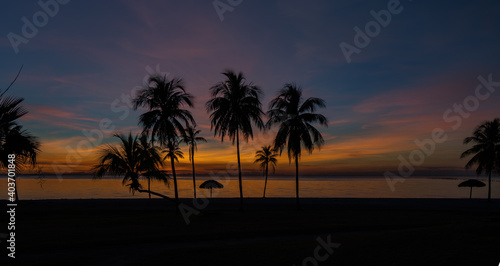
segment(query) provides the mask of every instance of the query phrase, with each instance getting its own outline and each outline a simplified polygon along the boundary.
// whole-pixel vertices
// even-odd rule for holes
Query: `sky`
[[[207,174],[235,169],[236,149],[227,139],[223,142],[211,132],[209,116],[204,106],[209,97],[208,89],[224,78],[220,73],[227,69],[243,72],[247,79],[263,89],[263,110],[285,83],[294,82],[302,87],[305,97],[319,97],[325,100],[326,108],[317,110],[329,118],[328,128],[318,126],[325,140],[324,147],[302,155],[300,167],[302,175],[383,175],[388,171],[401,175],[463,175],[466,160],[458,157],[468,147],[461,142],[482,122],[499,116],[500,84],[500,1],[427,1],[421,0],[331,1],[327,0],[305,1],[292,0],[148,1],[9,0],[3,2],[0,27],[0,89],[6,88],[24,64],[19,78],[6,95],[22,97],[29,114],[21,119],[23,126],[39,138],[42,146],[38,161],[44,172],[62,174],[90,171],[103,144],[116,143],[113,133],[139,133],[138,118],[144,109],[134,110],[127,104],[150,74],[159,73],[184,79],[187,91],[195,96],[195,106],[191,111],[207,142],[199,145],[196,160],[199,174]],[[271,144],[276,129],[266,132],[256,132],[255,139],[241,145],[243,171],[247,174],[260,174],[253,162],[255,152],[263,145]],[[284,153],[279,159],[277,173],[285,175],[294,174],[294,168]],[[179,173],[189,174],[189,161],[185,159],[179,162]]]

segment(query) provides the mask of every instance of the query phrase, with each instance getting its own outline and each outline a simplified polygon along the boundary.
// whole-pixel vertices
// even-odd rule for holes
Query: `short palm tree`
[[[185,129],[186,134],[183,140],[188,146],[189,148],[189,159],[192,165],[193,188],[194,194],[194,198],[195,200],[197,196],[196,193],[196,187],[195,168],[194,156],[196,149],[197,151],[197,144],[202,141],[204,142],[208,141],[205,138],[198,136],[201,131],[196,129],[196,127],[192,126],[190,126]]]
[[[166,149],[162,151],[166,154],[164,160],[170,159],[171,163],[172,172],[174,183],[175,198],[178,200],[178,191],[176,175],[175,166],[175,162],[179,162],[179,158],[183,159],[184,158],[183,153],[180,148],[179,145],[179,141],[177,140],[172,140],[174,141],[169,141],[166,146]]]
[[[139,181],[141,177],[162,181],[168,185],[168,175],[166,171],[160,170],[164,163],[161,159],[160,153],[157,147],[152,146],[151,142],[142,140],[145,137],[133,136],[129,132],[129,136],[119,135],[114,135],[121,141],[118,146],[108,144],[101,149],[101,155],[97,163],[93,168],[94,178],[98,179],[105,175],[118,176],[123,176],[122,184],[127,185],[133,195],[135,192],[148,193],[170,200],[174,201],[167,196],[148,190],[143,189]]]
[[[148,135],[146,134],[141,134],[138,140],[140,146],[139,147],[143,149],[146,156],[149,156],[149,158],[145,158],[145,161],[150,162],[155,162],[158,151],[158,147],[154,146],[153,142],[148,139]],[[144,172],[144,176],[148,181],[149,199],[151,199],[151,179],[155,177],[153,177],[149,176],[150,172],[146,172],[145,174]]]
[[[0,98],[0,167],[8,167],[9,163],[8,160],[8,154],[15,154],[15,165],[18,170],[23,168],[23,165],[29,165],[34,167],[36,164],[36,158],[40,151],[40,143],[37,138],[21,127],[16,120],[28,113],[21,105],[23,98],[3,97],[3,92]],[[19,198],[16,184],[15,196],[17,201]]]
[[[267,184],[269,165],[271,165],[274,174],[277,161],[276,156],[277,158],[278,154],[273,148],[269,145],[265,146],[262,146],[261,150],[256,151],[255,159],[254,163],[260,163],[260,167],[263,171],[263,173],[265,176],[265,184],[264,189],[263,198],[265,198]]]
[[[240,198],[240,209],[243,209],[243,196],[241,170],[239,141],[241,132],[243,139],[248,142],[249,137],[253,139],[253,133],[252,124],[255,124],[261,130],[264,125],[262,121],[261,115],[263,115],[260,99],[262,92],[260,88],[252,83],[246,83],[246,79],[241,72],[237,74],[229,70],[222,73],[227,79],[218,83],[209,89],[212,97],[206,104],[207,111],[210,112],[211,127],[214,131],[214,135],[219,135],[222,142],[226,135],[233,141],[233,146],[236,141]]]
[[[143,132],[150,132],[153,140],[157,142],[163,147],[171,146],[180,136],[184,138],[185,132],[184,127],[196,124],[192,116],[190,111],[183,108],[188,107],[193,107],[193,96],[185,91],[182,79],[177,78],[169,79],[166,76],[154,75],[149,78],[147,87],[140,91],[134,101],[134,108],[144,107],[148,110],[140,116],[139,124],[143,127]],[[174,185],[176,200],[178,200],[177,180],[176,179],[174,162],[171,160],[174,179]]]
[[[467,170],[477,164],[476,173],[479,175],[485,172],[488,176],[488,201],[491,201],[491,175],[495,172],[500,172],[500,119],[497,118],[491,121],[486,121],[475,129],[472,136],[465,138],[463,142],[465,144],[473,143],[475,145],[461,154],[461,158],[464,158],[473,155],[465,167]]]
[[[295,159],[296,171],[296,200],[297,208],[300,208],[299,193],[299,161],[303,147],[311,154],[316,145],[319,149],[324,143],[322,135],[312,124],[319,123],[320,125],[327,126],[328,122],[326,117],[320,114],[314,113],[318,107],[326,107],[323,99],[311,97],[304,101],[302,97],[302,89],[294,84],[286,84],[277,97],[270,102],[270,109],[267,113],[269,119],[266,125],[269,128],[274,125],[279,125],[279,129],[274,141],[274,148],[279,150],[281,154],[286,145],[289,160]]]

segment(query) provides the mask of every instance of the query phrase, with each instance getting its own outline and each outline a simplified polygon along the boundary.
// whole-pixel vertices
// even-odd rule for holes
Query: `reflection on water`
[[[458,179],[407,178],[404,183],[397,183],[393,193],[389,188],[384,178],[376,177],[349,177],[344,178],[304,178],[300,180],[300,197],[333,198],[337,197],[360,198],[469,198],[469,188],[457,188],[458,184],[466,179],[462,178]],[[18,179],[19,198],[24,199],[67,199],[90,198],[147,198],[147,194],[143,193],[129,194],[128,187],[123,186],[120,179],[109,179],[93,180],[89,178],[74,179],[66,178],[62,180],[54,179],[45,179],[43,189],[37,179]],[[280,178],[268,179],[266,197],[295,197],[295,185],[294,178]],[[243,180],[244,197],[262,197],[264,184],[263,179],[252,177]],[[238,184],[237,178],[232,180],[218,180],[224,185],[223,189],[213,190],[213,197],[221,197],[226,198],[239,197]],[[178,180],[179,190],[179,196],[183,198],[193,197],[192,182],[189,178],[182,178]],[[173,184],[169,187],[159,182],[151,182],[151,190],[173,197]],[[487,187],[473,189],[472,198],[487,198]],[[7,179],[0,179],[0,190],[6,193],[0,193],[0,199],[7,199]],[[500,198],[500,182],[494,181],[492,185],[492,198]],[[209,198],[209,190],[197,188],[197,193],[202,194]],[[209,178],[201,175],[197,181],[197,186]],[[147,188],[147,183],[143,181],[143,186]]]

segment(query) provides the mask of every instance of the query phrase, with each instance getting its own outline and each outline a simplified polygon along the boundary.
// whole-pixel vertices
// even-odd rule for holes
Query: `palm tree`
[[[326,127],[328,122],[326,117],[320,114],[314,113],[318,107],[326,107],[323,99],[311,97],[303,101],[302,94],[302,89],[294,84],[287,84],[280,91],[278,96],[270,102],[270,109],[267,113],[269,119],[266,125],[269,128],[274,125],[279,125],[279,129],[274,141],[274,148],[279,150],[281,154],[286,145],[289,160],[295,159],[296,173],[296,198],[297,208],[300,209],[299,192],[299,168],[298,164],[303,147],[312,154],[315,144],[319,149],[324,143],[322,135],[312,124],[317,123]]]
[[[189,160],[191,161],[192,165],[193,187],[194,195],[194,199],[196,199],[196,184],[195,171],[194,154],[197,149],[197,143],[201,141],[205,142],[207,141],[204,137],[199,137],[198,134],[202,131],[195,129],[197,128],[193,126],[189,126],[185,129],[186,135],[183,141],[188,145],[189,149]]]
[[[22,169],[25,164],[35,167],[36,163],[37,156],[40,151],[40,144],[37,137],[34,136],[20,126],[16,120],[28,113],[21,105],[23,98],[3,97],[3,92],[0,98],[0,167],[8,167],[9,163],[8,156],[10,154],[15,154],[15,165],[18,170]],[[16,186],[15,193],[16,201],[19,199],[18,195],[17,184]]]
[[[493,172],[500,172],[500,119],[497,118],[491,121],[486,121],[475,129],[472,136],[465,138],[463,142],[465,144],[473,143],[475,145],[461,154],[461,158],[464,158],[473,155],[473,156],[466,165],[465,168],[468,169],[477,164],[476,172],[478,176],[484,172],[488,175],[488,201],[491,201],[491,176]]]
[[[122,184],[127,185],[132,195],[137,191],[143,193],[149,193],[173,201],[173,199],[159,193],[143,189],[139,181],[140,177],[162,181],[168,185],[168,173],[160,169],[163,165],[158,148],[153,146],[150,142],[142,140],[146,136],[133,136],[129,133],[128,137],[123,135],[113,135],[120,139],[120,146],[108,145],[104,146],[101,150],[101,155],[97,163],[93,168],[94,179],[98,179],[105,175],[119,176],[123,176]]]
[[[163,147],[172,146],[179,136],[184,137],[185,133],[184,127],[196,124],[190,112],[183,107],[193,107],[193,96],[185,91],[182,79],[174,78],[170,80],[165,76],[154,75],[149,78],[147,87],[141,90],[133,101],[135,110],[140,107],[145,107],[148,111],[144,113],[140,116],[139,124],[143,127],[143,132],[151,132],[152,140],[157,142]],[[178,194],[174,163],[172,162],[172,167],[174,179],[174,185],[176,200],[178,200]]]
[[[155,157],[158,152],[158,147],[154,146],[153,142],[148,140],[148,135],[146,134],[141,134],[138,140],[140,146],[138,146],[144,150],[145,157],[146,155],[145,161],[148,162],[155,162],[156,158],[157,157]],[[145,174],[144,172],[144,176],[148,181],[149,199],[151,199],[151,185],[150,187],[152,175],[150,177],[150,172],[146,172]]]
[[[266,146],[262,146],[262,149],[256,152],[255,159],[254,163],[260,163],[260,166],[263,171],[263,173],[265,176],[265,182],[263,198],[265,198],[265,196],[267,184],[269,165],[271,165],[274,174],[277,161],[276,157],[279,155],[271,148],[270,144]]]
[[[262,105],[259,98],[262,94],[261,89],[252,83],[246,83],[246,79],[241,72],[237,74],[230,70],[228,70],[222,73],[227,78],[210,88],[212,99],[206,103],[207,112],[210,112],[211,127],[214,131],[214,135],[220,135],[222,143],[226,135],[233,141],[233,146],[236,141],[240,198],[240,209],[243,209],[243,197],[239,143],[240,133],[243,135],[243,139],[248,142],[248,138],[253,138],[252,122],[261,130],[264,126],[261,116],[263,113],[261,109]]]
[[[183,159],[184,158],[183,153],[180,148],[179,145],[179,141],[177,140],[173,140],[175,141],[169,141],[166,146],[167,148],[162,152],[166,153],[166,155],[163,160],[170,159],[171,163],[172,173],[174,181],[175,198],[178,200],[178,192],[176,175],[175,168],[175,161],[179,162],[179,158]]]

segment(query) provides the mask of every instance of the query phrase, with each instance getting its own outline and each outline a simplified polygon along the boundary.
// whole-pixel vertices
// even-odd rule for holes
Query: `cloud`
[[[23,117],[23,120],[30,122],[38,122],[54,126],[61,128],[76,130],[80,130],[84,129],[93,128],[95,124],[99,123],[100,119],[98,119],[87,117],[81,114],[78,114],[53,107],[40,105],[27,105],[27,109],[31,111]],[[93,122],[91,124],[85,122]]]

